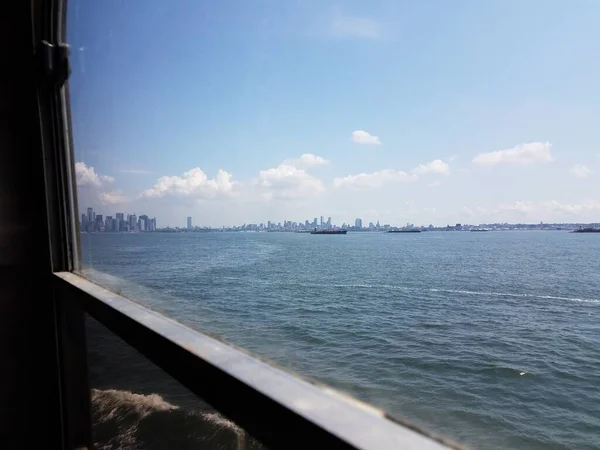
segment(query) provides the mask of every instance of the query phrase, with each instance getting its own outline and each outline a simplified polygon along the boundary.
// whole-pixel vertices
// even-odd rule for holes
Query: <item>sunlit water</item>
[[[474,448],[600,448],[600,235],[559,232],[432,232],[416,234],[356,233],[334,236],[285,233],[82,234],[84,265],[127,281],[94,273],[101,282],[201,330],[211,332],[294,371],[325,382],[393,413]]]

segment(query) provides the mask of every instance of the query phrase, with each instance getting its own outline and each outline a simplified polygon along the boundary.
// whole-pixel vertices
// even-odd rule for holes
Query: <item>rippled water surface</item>
[[[431,232],[416,234],[354,233],[337,236],[284,233],[82,234],[83,260],[99,281],[199,329],[213,333],[302,374],[330,384],[389,411],[474,448],[600,449],[600,235],[572,234],[564,232]]]

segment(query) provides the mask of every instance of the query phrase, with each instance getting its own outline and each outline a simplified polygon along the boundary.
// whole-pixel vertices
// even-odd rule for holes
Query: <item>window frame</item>
[[[414,427],[396,422],[381,411],[323,386],[313,384],[259,360],[214,338],[196,331],[178,322],[108,290],[73,272],[54,273],[56,289],[61,290],[71,303],[81,304],[86,312],[188,389],[269,448],[387,449],[410,448],[430,450],[445,448],[440,441],[425,435]]]
[[[79,228],[71,126],[68,82],[61,86],[50,81],[55,73],[45,73],[38,87],[38,103],[42,136],[48,227],[52,276],[52,297],[55,303],[55,319],[62,403],[63,437],[64,448],[94,448],[91,428],[91,407],[85,329],[85,313],[90,315],[195,394],[269,448],[394,449],[439,449],[457,446],[427,434],[413,425],[398,422],[385,413],[326,387],[314,384],[265,363],[252,356],[112,292],[88,280],[79,274]],[[39,48],[44,39],[56,49],[66,38],[66,0],[33,1],[32,25],[34,32],[34,43]]]

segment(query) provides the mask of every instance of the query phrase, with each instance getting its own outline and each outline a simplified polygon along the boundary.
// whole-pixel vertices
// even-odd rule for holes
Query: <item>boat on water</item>
[[[346,234],[347,230],[332,229],[318,230],[316,229],[312,231],[311,230],[310,234],[320,234],[329,235]]]
[[[475,228],[470,230],[472,232],[487,232],[490,230],[483,228]]]
[[[396,230],[389,230],[388,233],[421,233],[421,230],[419,229],[400,229]]]
[[[573,232],[571,233],[600,233],[600,228],[592,228],[590,227],[586,228],[580,227],[579,229],[571,231]]]

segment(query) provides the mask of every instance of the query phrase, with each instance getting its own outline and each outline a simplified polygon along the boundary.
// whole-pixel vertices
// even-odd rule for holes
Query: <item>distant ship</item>
[[[331,229],[319,230],[316,229],[312,231],[311,230],[310,234],[320,234],[329,235],[346,234],[348,230],[335,230]]]
[[[421,233],[421,230],[419,229],[401,229],[397,230],[389,230],[388,233]]]
[[[600,228],[584,228],[580,227],[579,229],[571,231],[574,233],[600,233]]]
[[[483,228],[482,228],[474,228],[469,231],[474,232],[486,232],[490,230]]]

